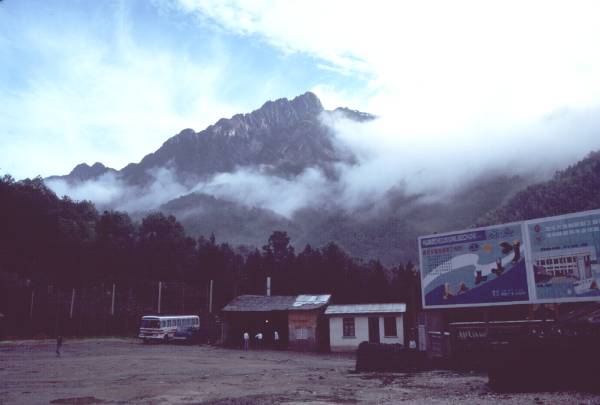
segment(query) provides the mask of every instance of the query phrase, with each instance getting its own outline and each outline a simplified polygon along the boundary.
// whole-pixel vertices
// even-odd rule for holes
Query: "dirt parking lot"
[[[600,396],[588,393],[565,392],[547,393],[501,394],[491,393],[487,386],[487,377],[481,374],[444,371],[432,371],[415,374],[393,373],[354,373],[354,357],[282,351],[242,351],[207,346],[145,345],[134,339],[103,338],[98,339],[66,340],[60,359],[54,354],[55,344],[52,340],[0,342],[0,404],[279,404],[395,404],[402,403],[445,404],[461,402],[468,404],[522,403],[543,404],[600,404]]]

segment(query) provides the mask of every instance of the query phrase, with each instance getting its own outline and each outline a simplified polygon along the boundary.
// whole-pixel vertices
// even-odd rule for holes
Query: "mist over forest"
[[[274,229],[283,230],[289,234],[296,250],[307,244],[323,245],[333,240],[354,256],[369,260],[380,260],[388,266],[416,258],[416,236],[471,227],[528,186],[551,179],[555,170],[564,169],[600,145],[595,133],[598,123],[592,112],[560,111],[537,123],[504,129],[481,126],[462,132],[450,132],[441,137],[431,126],[425,125],[408,136],[399,119],[374,115],[344,107],[326,111],[316,94],[308,92],[293,99],[269,101],[253,112],[222,119],[199,132],[187,128],[169,139],[157,150],[117,171],[100,163],[77,165],[69,175],[47,177],[44,182],[59,195],[66,195],[75,200],[91,200],[100,208],[126,211],[136,220],[155,210],[175,216],[193,237],[211,234],[234,245],[260,247]],[[568,136],[578,141],[565,144],[562,140]]]
[[[0,260],[0,275],[4,280],[10,273],[26,279],[35,286],[53,285],[59,288],[78,288],[105,283],[118,283],[121,287],[147,281],[182,282],[203,289],[211,279],[217,285],[214,304],[220,308],[236,296],[242,294],[265,294],[265,280],[271,276],[273,294],[294,295],[303,293],[322,294],[335,294],[335,302],[384,302],[402,299],[417,300],[418,278],[414,264],[409,262],[386,268],[377,260],[365,261],[352,257],[334,242],[321,246],[307,245],[297,252],[290,243],[290,238],[285,231],[273,231],[261,247],[252,249],[219,241],[212,235],[190,238],[175,217],[156,212],[147,215],[137,224],[125,212],[113,211],[100,212],[88,201],[76,202],[67,197],[59,198],[39,179],[16,181],[7,175],[0,179],[0,206],[2,213],[2,256]]]

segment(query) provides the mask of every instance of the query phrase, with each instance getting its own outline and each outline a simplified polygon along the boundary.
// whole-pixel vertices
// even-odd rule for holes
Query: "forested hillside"
[[[557,215],[600,208],[600,152],[596,151],[589,154],[586,158],[562,171],[558,171],[550,181],[532,185],[519,192],[500,208],[492,211],[480,220],[478,225],[485,225],[510,222]]]
[[[76,202],[64,197],[60,200],[40,179],[17,181],[6,175],[0,181],[1,242],[0,272],[16,274],[39,284],[49,284],[65,288],[103,282],[175,281],[202,285],[213,279],[217,287],[215,300],[216,306],[223,305],[236,295],[246,293],[264,294],[266,276],[273,277],[273,294],[332,293],[336,302],[378,302],[406,300],[415,289],[418,278],[411,263],[386,268],[377,260],[366,262],[351,257],[333,242],[317,249],[308,245],[300,252],[296,253],[286,232],[274,231],[260,250],[232,246],[227,243],[217,243],[214,236],[190,238],[175,217],[156,212],[148,214],[137,224],[126,213],[115,211],[98,212],[91,202]]]

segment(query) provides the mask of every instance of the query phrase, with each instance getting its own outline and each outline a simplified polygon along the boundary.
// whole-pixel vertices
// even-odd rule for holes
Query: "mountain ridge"
[[[340,107],[332,111],[325,110],[317,96],[311,92],[307,92],[290,100],[283,98],[266,102],[259,108],[247,114],[236,114],[229,118],[221,118],[215,123],[198,132],[188,128],[169,138],[157,150],[146,155],[137,163],[130,163],[120,170],[109,169],[93,171],[94,176],[90,175],[82,177],[72,173],[61,176],[49,176],[48,180],[65,180],[71,183],[90,180],[110,172],[128,184],[143,185],[153,180],[148,171],[158,167],[171,167],[176,173],[180,182],[187,184],[191,184],[216,173],[233,171],[235,168],[256,165],[265,165],[272,166],[272,172],[279,175],[296,175],[309,167],[319,167],[325,171],[331,171],[331,164],[337,162],[351,163],[354,157],[336,150],[332,140],[333,136],[330,129],[320,121],[321,114],[343,113],[346,118],[362,122],[376,118],[371,114]]]
[[[400,184],[386,192],[381,201],[370,200],[351,208],[344,205],[338,187],[340,166],[349,167],[360,164],[351,152],[343,150],[334,140],[334,132],[322,119],[344,117],[360,123],[377,118],[373,115],[344,107],[326,111],[314,93],[306,93],[291,100],[283,99],[268,101],[252,112],[221,119],[199,132],[188,128],[167,139],[160,148],[118,171],[97,163],[93,165],[79,164],[67,176],[48,178],[49,183],[56,179],[83,185],[107,174],[118,181],[118,186],[134,190],[119,197],[133,218],[140,219],[149,212],[158,210],[176,216],[189,234],[195,236],[215,234],[220,240],[235,244],[259,247],[274,230],[287,231],[297,250],[308,244],[319,247],[333,240],[352,255],[366,260],[379,259],[387,266],[416,259],[416,238],[421,235],[468,228],[481,223],[483,218],[493,222],[503,221],[519,211],[518,201],[530,198],[521,194],[530,187],[537,191],[535,174],[515,176],[498,173],[483,173],[462,184],[442,199],[428,199],[421,195],[408,195]],[[323,200],[310,201],[286,215],[273,211],[273,200],[286,200],[286,193],[312,193],[311,187],[331,187]],[[325,179],[316,186],[289,187],[301,182],[309,168]],[[597,172],[579,164],[565,171],[587,173],[587,183],[596,184],[589,177],[600,176],[600,162]],[[272,187],[274,181],[274,189],[264,190],[262,199],[247,199],[248,188]],[[137,205],[138,199],[152,201],[153,192],[163,197],[150,207]],[[168,175],[159,182],[155,169]],[[110,209],[117,207],[114,202],[99,208]],[[169,196],[165,194],[173,183],[177,185]],[[234,188],[223,193],[223,185]],[[283,182],[285,186],[277,189],[277,182]]]

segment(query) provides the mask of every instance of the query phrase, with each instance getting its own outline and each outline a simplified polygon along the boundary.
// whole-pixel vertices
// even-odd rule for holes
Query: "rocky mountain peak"
[[[241,135],[246,135],[253,130],[265,130],[281,128],[292,127],[303,121],[311,120],[315,120],[324,109],[318,97],[312,92],[307,92],[290,100],[286,98],[282,98],[272,101],[267,101],[258,109],[246,114],[237,114],[229,119],[221,119],[214,125],[207,128],[208,131],[218,134],[230,136]]]
[[[107,167],[100,162],[96,162],[91,166],[85,163],[82,163],[78,165],[72,170],[68,176],[69,178],[82,181],[97,177],[109,171],[113,171],[113,169]]]
[[[345,107],[339,107],[332,111],[335,114],[341,114],[348,118],[359,122],[370,121],[378,118],[374,115]]]
[[[249,113],[235,115],[230,118],[223,118],[198,133],[188,128],[171,137],[157,150],[147,155],[138,163],[129,164],[117,173],[118,177],[127,183],[134,185],[150,184],[153,180],[151,173],[153,169],[169,167],[179,180],[193,182],[216,173],[232,172],[241,167],[268,167],[273,174],[286,176],[299,174],[308,167],[319,167],[327,171],[334,162],[353,162],[354,158],[345,151],[338,150],[332,141],[331,129],[322,123],[321,114],[333,112],[325,110],[318,97],[313,92],[307,92],[292,99],[282,98],[264,103],[261,107]],[[90,167],[86,164],[80,164],[67,176],[62,176],[74,181],[80,181],[102,176],[109,169],[98,163]],[[353,110],[344,109],[344,113],[348,118],[362,121],[371,115]]]
[[[323,111],[324,109],[318,97],[313,92],[307,92],[290,100],[286,98],[281,98],[274,101],[268,101],[259,109],[250,114],[263,112],[278,111],[283,113],[287,111],[292,111],[299,115],[317,115]]]
[[[321,113],[324,109],[322,104],[318,97],[313,93],[309,91],[301,95],[294,98],[290,103],[297,109],[303,110],[310,113],[315,114]]]

